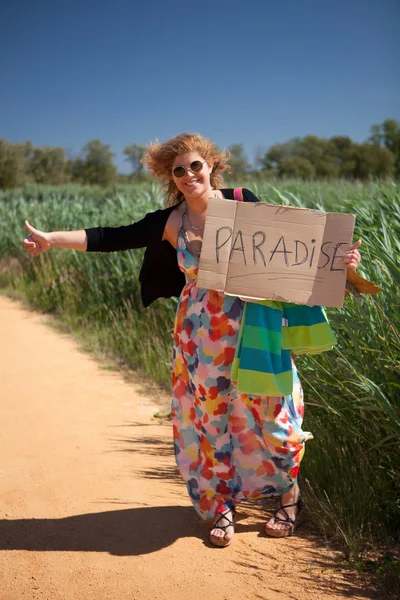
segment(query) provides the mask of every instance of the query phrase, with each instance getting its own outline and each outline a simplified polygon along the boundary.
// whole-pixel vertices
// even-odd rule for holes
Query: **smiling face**
[[[179,191],[181,191],[187,200],[193,199],[197,199],[203,196],[208,197],[212,195],[211,189],[210,178],[211,168],[202,156],[197,151],[193,151],[176,157],[172,166],[172,172],[176,166],[184,166],[186,169],[185,176],[178,178],[172,174],[172,177],[175,184]],[[190,166],[195,160],[204,163],[201,171],[197,173],[190,170]]]

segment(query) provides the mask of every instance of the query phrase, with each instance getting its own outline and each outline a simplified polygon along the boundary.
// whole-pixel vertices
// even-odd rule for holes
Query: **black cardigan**
[[[185,276],[178,266],[176,249],[167,241],[162,239],[168,218],[177,205],[150,213],[139,221],[127,226],[115,227],[99,227],[86,229],[87,239],[87,252],[111,252],[146,247],[143,261],[139,276],[142,300],[145,307],[149,306],[153,301],[160,297],[179,296],[185,283]],[[258,198],[250,191],[243,187],[243,197],[246,202],[258,202]],[[221,191],[226,199],[233,199],[233,189],[221,189]]]

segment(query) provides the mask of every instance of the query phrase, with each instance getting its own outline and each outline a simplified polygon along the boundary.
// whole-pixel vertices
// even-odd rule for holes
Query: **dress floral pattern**
[[[189,495],[198,514],[205,519],[211,519],[223,505],[231,506],[244,499],[254,499],[271,495],[281,495],[295,484],[306,441],[312,438],[312,433],[302,431],[304,408],[302,390],[296,368],[293,362],[294,389],[291,395],[284,397],[260,397],[239,393],[229,377],[244,304],[239,298],[196,287],[198,260],[187,250],[181,230],[179,235],[177,253],[179,267],[186,275],[186,284],[180,297],[175,321],[172,416],[175,454],[178,467],[188,489]]]

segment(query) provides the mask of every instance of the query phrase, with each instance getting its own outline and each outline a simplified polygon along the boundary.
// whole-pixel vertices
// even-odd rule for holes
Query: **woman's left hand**
[[[348,269],[355,270],[358,266],[360,264],[361,258],[360,254],[357,249],[361,246],[362,241],[358,240],[344,255],[344,262]]]

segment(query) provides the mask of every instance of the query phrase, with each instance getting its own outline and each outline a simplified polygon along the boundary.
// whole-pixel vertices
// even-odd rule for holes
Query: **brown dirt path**
[[[79,352],[75,342],[46,326],[42,316],[29,312],[13,301],[0,296],[0,492],[0,600],[173,600],[177,599],[200,600],[301,600],[305,599],[334,600],[345,597],[361,599],[378,597],[359,582],[340,563],[339,554],[325,548],[323,542],[305,527],[300,529],[297,536],[283,540],[268,539],[261,534],[264,517],[259,507],[242,505],[234,543],[226,549],[212,548],[207,541],[208,524],[201,523],[191,507],[183,484],[176,471],[172,452],[170,424],[160,425],[152,416],[158,407],[139,392],[139,386],[125,383],[119,374],[103,370],[93,359]]]

